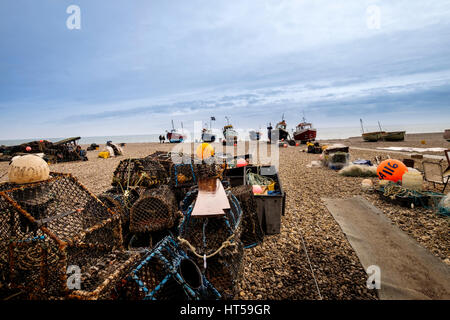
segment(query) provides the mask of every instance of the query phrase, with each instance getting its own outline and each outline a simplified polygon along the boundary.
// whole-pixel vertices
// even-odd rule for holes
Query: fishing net
[[[149,157],[144,158],[131,159],[126,159],[121,161],[114,171],[112,185],[120,187],[123,191],[123,192],[131,186],[154,187],[168,183],[168,179],[167,172],[159,162]]]
[[[66,271],[71,257],[69,248],[86,246],[90,248],[83,251],[85,256],[89,257],[92,253],[94,248],[110,251],[121,247],[122,241],[120,218],[106,207],[71,175],[52,173],[50,179],[46,181],[24,185],[14,185],[8,184],[9,190],[1,188],[0,199],[0,241],[1,250],[0,259],[2,274],[6,271],[8,280],[12,287],[19,287],[33,295],[44,297],[62,294],[67,291],[66,280]],[[83,262],[75,259],[74,264]]]
[[[382,198],[390,201],[404,206],[419,207],[423,207],[427,209],[432,209],[436,211],[434,212],[440,213],[439,204],[442,200],[445,195],[443,194],[430,191],[419,191],[405,188],[393,182],[389,182],[387,185],[378,187],[377,190]]]
[[[122,283],[121,288],[117,290],[119,299],[128,300],[188,300],[211,299],[220,299],[220,294],[202,274],[197,266],[186,254],[172,237],[167,236],[158,243],[153,250],[146,255],[141,262]]]
[[[194,198],[196,191],[192,189],[188,194],[188,198],[183,201],[182,208],[188,208],[183,212],[184,216],[179,226],[179,235],[178,239],[183,247],[191,258],[203,267],[202,270],[213,285],[222,294],[223,298],[230,299],[236,294],[237,286],[242,270],[243,246],[240,240],[241,234],[241,226],[242,210],[237,199],[231,192],[227,192],[228,197],[231,209],[225,211],[225,216],[204,218],[205,217],[192,217],[191,214],[195,204]]]
[[[263,242],[264,234],[259,223],[257,212],[257,206],[251,186],[247,185],[241,185],[243,186],[232,187],[231,192],[238,200],[242,210],[242,231],[241,240],[245,248],[250,248],[255,246]]]
[[[139,199],[134,204],[130,211],[130,232],[149,232],[162,230],[170,228],[174,226],[178,213],[178,208],[174,194],[168,186],[160,186],[159,188],[153,189],[142,190]]]

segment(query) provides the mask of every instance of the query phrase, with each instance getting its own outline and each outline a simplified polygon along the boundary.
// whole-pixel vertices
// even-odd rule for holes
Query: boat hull
[[[405,137],[405,131],[399,131],[395,132],[388,132],[383,135],[383,140],[388,141],[403,141]]]
[[[178,133],[174,133],[171,132],[167,133],[167,139],[168,139],[170,143],[179,143],[183,142],[184,138],[183,135],[182,135]]]
[[[314,129],[307,129],[303,130],[294,132],[294,140],[301,141],[301,142],[314,141],[316,138],[317,131]]]
[[[385,132],[368,132],[370,133],[366,133],[362,134],[362,137],[364,141],[373,142],[379,141],[383,136],[384,133],[385,135]]]
[[[203,134],[202,137],[202,141],[205,142],[214,142],[215,140],[215,135],[209,134]]]

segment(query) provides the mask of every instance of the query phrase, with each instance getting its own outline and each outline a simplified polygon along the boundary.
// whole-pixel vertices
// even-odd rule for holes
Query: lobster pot
[[[114,171],[112,185],[119,187],[124,191],[130,187],[140,186],[149,188],[165,184],[167,184],[168,180],[167,172],[166,171],[159,162],[151,158],[144,158],[126,159],[121,161]]]
[[[128,300],[189,300],[212,299],[219,299],[220,295],[218,292],[202,274],[197,266],[186,254],[174,240],[171,236],[167,236],[158,243],[152,251],[148,253],[126,279],[119,293],[119,299]]]
[[[87,246],[86,255],[89,255],[93,248],[100,248],[105,251],[111,251],[116,248],[120,248],[122,242],[120,217],[111,211],[73,177],[69,175],[52,173],[50,179],[46,181],[24,185],[9,185],[9,191],[1,187],[0,196],[0,269],[12,288],[18,287],[31,296],[36,295],[43,298],[67,293],[66,278],[66,271],[69,264],[71,247]]]
[[[134,204],[140,197],[140,193],[139,188],[131,188],[123,192],[119,189],[115,188],[111,188],[98,196],[99,200],[103,202],[105,206],[115,213],[119,214],[122,220],[122,224],[126,224],[130,219],[130,210]]]
[[[158,231],[168,229],[174,226],[177,216],[178,211],[175,196],[168,186],[162,186],[156,189],[151,189],[143,190],[138,200],[134,204],[130,211],[130,232],[147,232]]]
[[[121,251],[103,252],[97,249],[87,258],[82,248],[71,248],[71,264],[75,266],[75,263],[84,262],[80,266],[81,275],[80,288],[70,291],[68,299],[91,300],[115,300],[119,298],[118,291],[122,285],[122,281],[133,269],[138,263],[144,254],[143,252],[133,251]],[[80,261],[83,257],[85,261]]]
[[[258,245],[263,242],[264,234],[259,223],[257,212],[257,206],[252,189],[252,186],[246,185],[240,185],[242,186],[237,186],[231,189],[232,194],[237,198],[241,207],[242,211],[242,229],[241,240],[244,248],[250,248]]]
[[[240,239],[241,235],[241,225],[242,211],[239,203],[237,199],[231,192],[227,192],[230,203],[231,210],[227,210],[224,216],[204,218],[205,217],[192,217],[191,213],[195,204],[195,200],[189,205],[179,226],[179,239],[182,246],[191,258],[195,260],[202,268],[202,271],[207,274],[207,277],[217,290],[222,294],[223,298],[230,299],[235,295],[237,288],[237,283],[242,272],[243,246]],[[187,206],[188,199],[182,206]],[[193,191],[190,196],[192,198],[195,193]],[[206,270],[205,267],[205,255],[206,257]]]

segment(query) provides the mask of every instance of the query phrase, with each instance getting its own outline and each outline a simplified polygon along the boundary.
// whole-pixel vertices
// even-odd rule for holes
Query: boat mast
[[[363,135],[364,133],[363,122],[361,118],[360,119],[361,128]]]
[[[378,121],[378,123],[380,131],[383,131],[380,124],[380,121]]]
[[[171,120],[172,124],[172,131],[175,131],[173,119]]]

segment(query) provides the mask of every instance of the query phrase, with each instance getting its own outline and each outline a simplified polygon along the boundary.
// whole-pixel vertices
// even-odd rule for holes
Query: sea
[[[104,144],[108,141],[112,141],[115,143],[134,143],[159,142],[159,134],[147,134],[145,135],[126,135],[92,136],[81,136],[81,138],[78,142],[78,144],[89,145],[93,143],[100,144]],[[351,137],[357,137],[361,135],[361,127],[317,127],[317,140],[332,139],[345,139]],[[406,133],[443,133],[445,130],[450,128],[450,124],[424,124],[420,125],[388,125],[381,127],[385,131],[406,131]],[[0,140],[0,145],[10,146],[38,140],[47,140],[53,142],[61,140],[68,137],[33,137],[35,138],[20,139]],[[368,126],[364,128],[366,132],[375,131],[379,131],[378,126]],[[267,138],[267,133],[263,129],[264,138]]]

